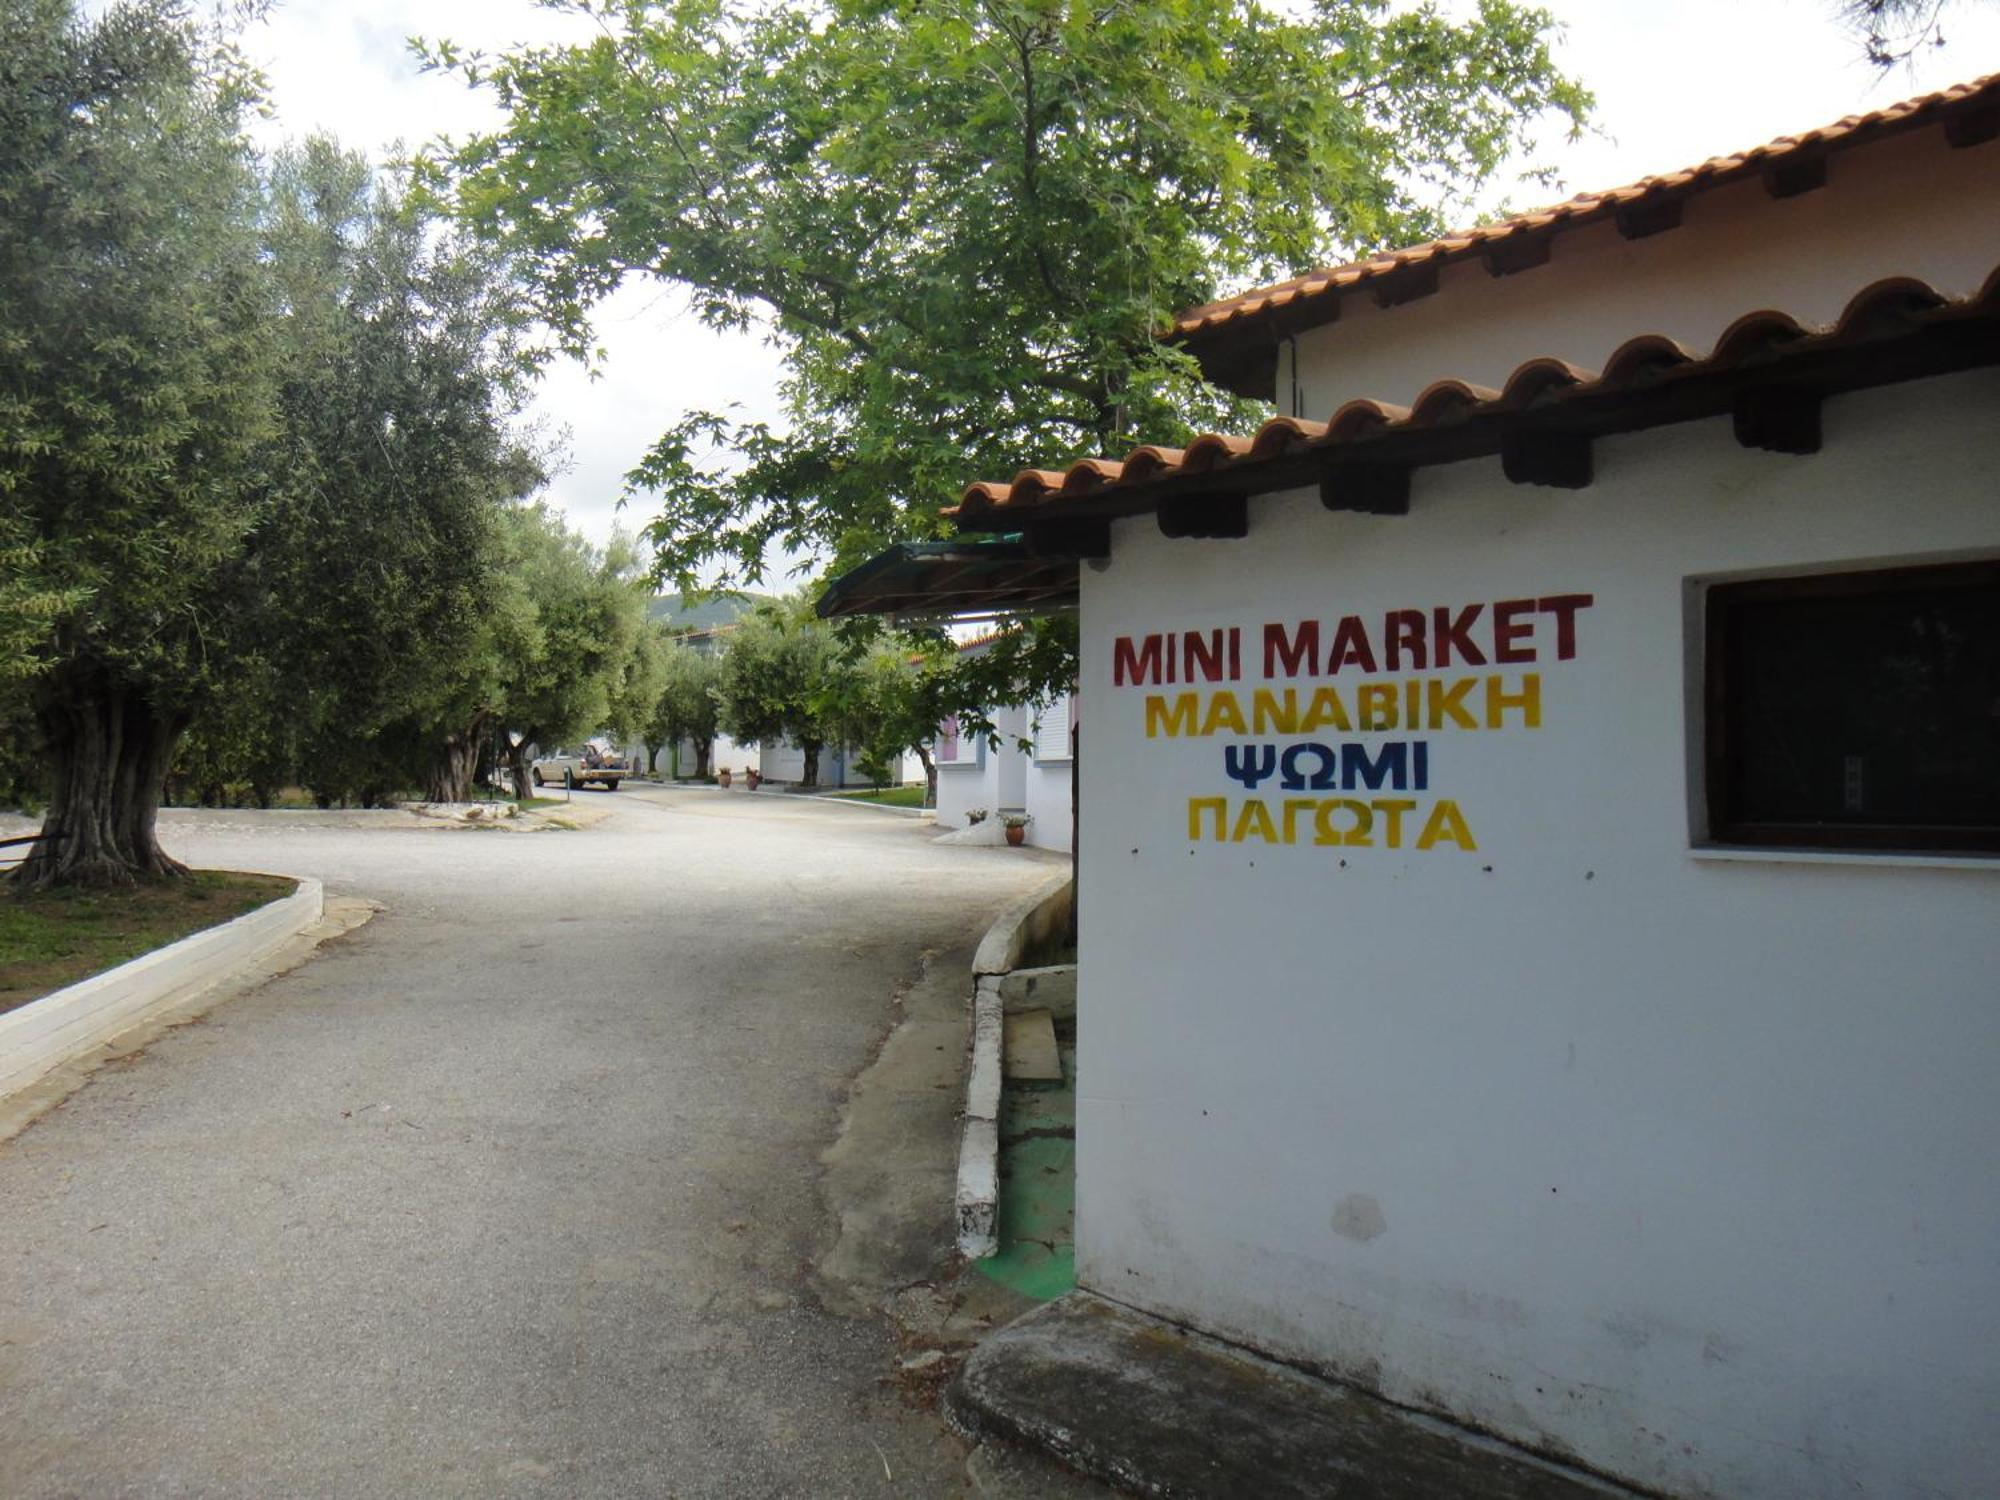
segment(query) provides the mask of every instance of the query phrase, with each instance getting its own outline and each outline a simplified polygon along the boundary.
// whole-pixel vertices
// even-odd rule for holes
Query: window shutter
[[[1069,695],[1062,695],[1037,710],[1034,740],[1034,758],[1039,761],[1069,760],[1071,753],[1071,700]]]

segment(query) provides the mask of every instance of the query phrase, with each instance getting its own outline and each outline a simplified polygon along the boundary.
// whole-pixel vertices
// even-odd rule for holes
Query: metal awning
[[[1078,594],[1078,560],[1072,556],[1053,556],[1033,550],[1019,534],[983,538],[965,537],[943,541],[898,543],[831,582],[818,600],[817,611],[821,618],[888,614],[911,621],[1044,612],[1075,607]]]

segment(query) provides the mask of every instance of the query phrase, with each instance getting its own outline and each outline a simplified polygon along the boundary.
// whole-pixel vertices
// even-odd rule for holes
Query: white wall
[[[1025,771],[1025,806],[1032,819],[1028,828],[1028,841],[1040,847],[1060,851],[1070,850],[1072,829],[1072,768],[1068,730],[1068,698],[1063,698],[1049,708],[1049,722],[1045,733],[1040,709],[1033,710],[1032,735],[1036,750],[1028,756]]]
[[[1027,706],[996,709],[991,713],[1002,743],[978,746],[977,758],[956,764],[938,761],[937,823],[940,828],[963,828],[969,808],[984,808],[995,817],[1003,810],[1024,810],[1032,817],[1025,834],[1028,844],[1065,852],[1071,844],[1071,782],[1069,761],[1042,759],[1019,748],[1022,738],[1032,738],[1035,710]]]
[[[1364,295],[1344,298],[1339,321],[1298,336],[1300,415],[1324,421],[1347,399],[1365,397],[1406,405],[1431,383],[1449,376],[1497,388],[1521,362],[1550,355],[1596,371],[1617,346],[1637,334],[1662,332],[1703,356],[1737,317],[1766,308],[1788,313],[1810,326],[1834,321],[1853,294],[1877,279],[1914,276],[1955,297],[1975,293],[2000,263],[2000,141],[1955,150],[1943,146],[1940,126],[1834,155],[1825,188],[1773,201],[1755,178],[1692,198],[1681,227],[1633,241],[1622,240],[1610,221],[1557,236],[1548,264],[1495,279],[1475,260],[1444,270],[1437,294],[1384,311]],[[1281,363],[1279,406],[1292,405],[1289,372]]]
[[[745,764],[756,764],[761,778],[778,783],[800,783],[804,774],[804,751],[791,741],[776,741],[738,751]],[[875,784],[858,767],[856,751],[826,744],[821,748],[816,769],[816,785],[823,788],[862,787]],[[900,772],[912,763],[912,758],[903,757],[891,775],[891,784],[898,784]]]
[[[940,828],[965,828],[967,810],[983,807],[990,816],[997,816],[1002,809],[1024,807],[1022,756],[1015,743],[1025,731],[1026,716],[1021,708],[1000,708],[991,713],[1001,743],[995,747],[970,734],[961,740],[962,753],[970,756],[955,763],[939,760],[936,820]]]
[[[985,763],[939,764],[936,815],[937,826],[945,829],[966,827],[966,812],[973,808],[986,808],[990,815],[997,807],[997,769],[990,750]]]
[[[1507,485],[1492,459],[1419,472],[1408,517],[1328,514],[1308,492],[1253,501],[1246,541],[1166,541],[1148,517],[1116,522],[1110,568],[1083,572],[1084,800],[1077,1233],[1081,1284],[1671,1492],[1746,1497],[2000,1494],[2000,1220],[2000,863],[1877,857],[1715,859],[1689,848],[1688,581],[1720,573],[2000,552],[2000,373],[1980,372],[1830,401],[1824,453],[1804,459],[1739,449],[1720,420],[1601,442],[1594,486],[1576,493]],[[1242,792],[1220,764],[1232,738],[1146,738],[1140,689],[1111,685],[1111,641],[1120,634],[1265,623],[1569,592],[1591,593],[1574,660],[1543,664],[1543,727],[1432,734],[1435,786],[1463,806],[1478,852],[1189,841],[1188,798]],[[1246,688],[1262,674],[1246,643]]]

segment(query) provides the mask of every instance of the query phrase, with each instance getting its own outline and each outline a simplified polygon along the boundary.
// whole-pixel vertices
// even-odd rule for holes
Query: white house
[[[1075,694],[1063,694],[1040,704],[996,707],[987,711],[999,743],[992,743],[987,735],[963,731],[955,718],[942,723],[931,747],[937,774],[936,820],[941,827],[967,827],[969,813],[978,809],[995,818],[1010,812],[1029,815],[1024,842],[1047,849],[1069,851],[1072,833],[1073,731]],[[976,650],[990,637],[970,639],[961,649]]]
[[[1262,430],[969,489],[957,524],[1074,558],[1089,730],[1082,772],[1077,1261],[1081,1286],[1652,1490],[1687,1496],[1992,1496],[2000,1485],[2000,531],[2000,88],[1992,79],[1539,213],[1194,311],[1177,330],[1214,376],[1281,409]]]

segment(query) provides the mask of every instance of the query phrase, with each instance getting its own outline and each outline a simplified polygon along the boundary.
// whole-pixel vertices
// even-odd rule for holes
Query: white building
[[[1180,331],[1214,375],[1291,413],[1255,433],[969,490],[958,523],[1095,559],[1077,574],[1089,732],[1082,773],[1077,1252],[1080,1285],[1513,1441],[1673,1495],[1992,1496],[2000,1480],[2000,608],[2000,88],[1990,82],[1190,314]]]
[[[955,718],[942,723],[930,749],[937,769],[936,821],[941,828],[968,827],[968,814],[978,810],[993,818],[1021,812],[1029,817],[1023,841],[1037,847],[1066,852],[1071,848],[1072,816],[1074,694],[1065,694],[1043,703],[992,708],[988,713],[994,727],[994,736],[963,730]],[[977,649],[982,642],[976,638],[963,649]]]

